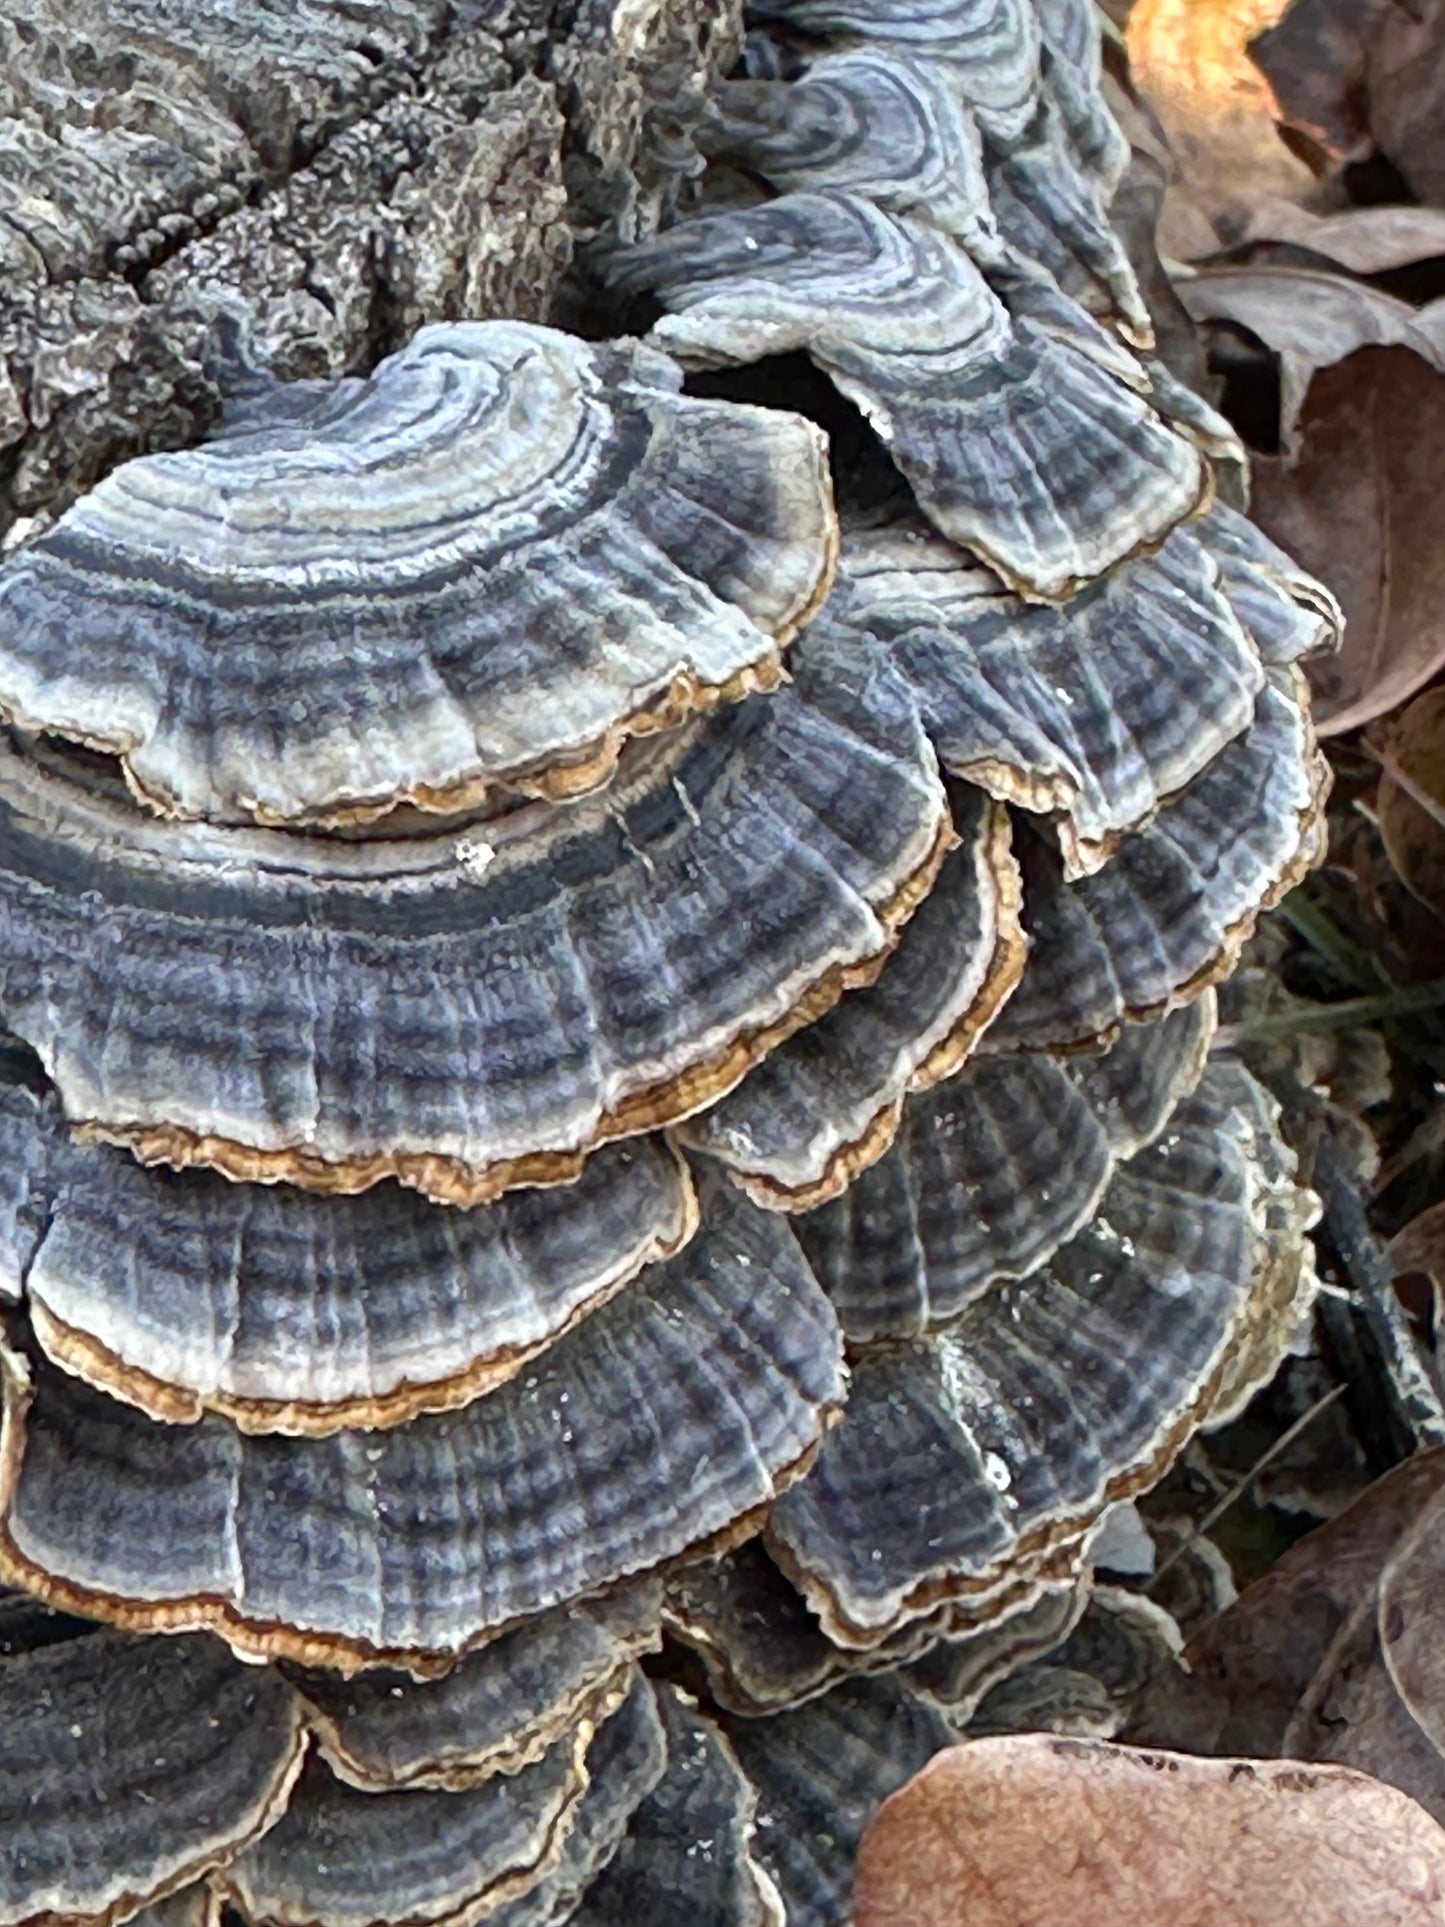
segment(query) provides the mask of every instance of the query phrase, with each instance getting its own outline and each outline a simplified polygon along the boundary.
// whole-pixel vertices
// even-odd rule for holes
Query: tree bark
[[[736,55],[741,0],[224,0],[0,0],[0,537],[14,542],[131,454],[194,442],[219,413],[226,342],[285,379],[365,371],[427,321],[504,316],[546,321],[557,310],[578,239],[607,225],[626,238],[654,229],[697,167],[689,136],[712,76]]]

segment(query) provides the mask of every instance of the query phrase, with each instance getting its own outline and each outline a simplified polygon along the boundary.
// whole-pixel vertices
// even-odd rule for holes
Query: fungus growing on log
[[[953,841],[943,785],[906,687],[874,648],[799,663],[789,688],[730,708],[660,743],[598,797],[569,808],[536,804],[494,823],[410,839],[343,840],[157,822],[120,795],[0,744],[0,1008],[49,1067],[68,1115],[152,1161],[211,1165],[236,1178],[354,1192],[392,1175],[442,1200],[475,1204],[515,1184],[571,1178],[595,1144],[667,1124],[725,1092],[773,1045],[874,975]]]
[[[754,362],[766,355],[805,349],[869,419],[915,492],[919,505],[944,535],[975,552],[1023,595],[1062,601],[1115,563],[1156,543],[1210,499],[1210,471],[1199,449],[1168,427],[1148,402],[1142,370],[1133,384],[1098,362],[1081,315],[1082,344],[1033,319],[1020,290],[1017,316],[952,238],[919,221],[890,215],[859,194],[834,191],[785,195],[759,206],[703,215],[625,253],[610,269],[614,286],[655,291],[670,310],[653,337],[688,366],[713,367]]]
[[[122,1919],[223,1864],[281,1819],[302,1766],[305,1737],[299,1707],[278,1675],[239,1668],[220,1642],[202,1637],[150,1642],[109,1630],[94,1630],[35,1650],[8,1656],[0,1667],[0,1784],[4,1789],[5,1837],[0,1856],[0,1916],[9,1921],[47,1917],[106,1924]]]
[[[122,465],[26,550],[0,578],[0,710],[14,722],[118,755],[138,796],[166,816],[330,825],[381,815],[403,803],[446,814],[470,807],[504,788],[560,797],[604,784],[626,739],[779,680],[779,652],[827,593],[834,541],[822,435],[799,417],[688,399],[668,358],[634,343],[592,346],[539,326],[492,322],[426,328],[366,380],[264,387],[203,447]]]
[[[1324,781],[1297,660],[1335,638],[1339,611],[1214,491],[1241,451],[1214,412],[1147,360],[1148,318],[1106,213],[1121,165],[1087,0],[765,0],[753,20],[691,0],[589,1],[569,24],[499,39],[443,9],[404,8],[372,51],[406,70],[405,101],[366,103],[331,0],[308,0],[257,71],[214,52],[215,110],[178,102],[168,153],[187,181],[228,166],[260,198],[150,270],[147,348],[127,402],[108,377],[65,487],[37,421],[22,456],[43,497],[0,576],[0,1314],[4,1327],[0,1510],[0,1926],[213,1927],[223,1905],[254,1927],[644,1927],[688,1908],[727,1927],[833,1927],[865,1821],[995,1682],[1065,1638],[1085,1607],[1097,1523],[1271,1374],[1309,1297],[1308,1206],[1270,1100],[1214,1042],[1213,995],[1259,916],[1319,854]],[[341,181],[373,137],[394,195],[347,254]],[[275,113],[302,90],[318,154],[277,200]],[[451,188],[458,254],[444,273],[408,167]],[[553,228],[515,212],[521,136],[543,142]],[[325,217],[326,247],[279,292],[263,275]],[[494,264],[535,248],[534,300]],[[473,191],[488,127],[510,155]]]

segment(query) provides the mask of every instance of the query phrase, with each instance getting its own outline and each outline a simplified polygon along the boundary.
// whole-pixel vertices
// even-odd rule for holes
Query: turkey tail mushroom
[[[1026,316],[1015,318],[951,237],[842,191],[788,194],[760,206],[706,214],[608,259],[603,272],[621,290],[652,290],[670,311],[653,331],[657,342],[690,366],[734,365],[804,349],[868,418],[930,519],[950,539],[971,549],[1029,599],[1061,602],[1120,560],[1159,543],[1176,524],[1208,506],[1211,474],[1199,450],[1171,430],[1148,403],[1142,369],[1134,386],[1101,367],[1094,355]]]
[[[724,1545],[756,1529],[756,1514],[810,1463],[845,1394],[838,1323],[783,1217],[759,1211],[721,1182],[711,1189],[702,1229],[679,1257],[656,1266],[556,1344],[527,1372],[456,1413],[419,1418],[386,1431],[301,1439],[248,1435],[218,1416],[186,1426],[161,1425],[44,1362],[8,1357],[0,1486],[0,1572],[52,1603],[145,1630],[214,1629],[243,1653],[350,1669],[381,1662],[432,1675],[512,1623],[708,1544]]]
[[[590,345],[541,327],[494,322],[426,328],[367,379],[271,386],[249,400],[211,444],[121,465],[0,573],[0,710],[13,720],[120,756],[135,794],[166,816],[334,825],[380,817],[403,803],[442,814],[471,808],[504,789],[560,798],[605,784],[626,740],[779,681],[779,652],[827,594],[836,542],[822,435],[801,418],[687,399],[667,357],[632,343]]]
[[[735,705],[661,742],[599,797],[570,806],[538,804],[493,824],[416,839],[340,840],[154,821],[122,798],[0,743],[0,1010],[48,1064],[67,1115],[152,1162],[211,1164],[235,1178],[354,1193],[392,1175],[442,1201],[476,1204],[513,1185],[571,1179],[596,1144],[673,1122],[715,1100],[781,1039],[827,1010],[850,984],[871,981],[954,841],[945,792],[906,687],[866,646],[807,665],[775,697]]]
[[[222,1908],[251,1927],[667,1927],[687,1909],[724,1927],[839,1927],[861,1826],[990,1687],[1067,1635],[1085,1608],[1098,1523],[1272,1372],[1311,1294],[1307,1196],[1259,1086],[1212,1047],[1213,995],[1258,918],[1320,853],[1324,783],[1298,660],[1338,636],[1336,605],[1234,511],[1245,457],[1227,422],[1147,359],[1148,318],[1106,213],[1124,152],[1100,91],[1090,0],[761,0],[743,69],[701,98],[742,40],[741,8],[699,0],[594,1],[501,40],[426,0],[361,44],[326,0],[268,12],[257,53],[195,54],[220,0],[174,28],[204,96],[149,153],[176,156],[208,126],[258,200],[223,234],[124,285],[135,350],[74,345],[76,471],[0,566],[0,1046],[0,1580],[1,1927],[216,1927]],[[507,247],[567,197],[603,277],[662,306],[649,341],[590,339],[495,313]],[[356,314],[311,259],[307,195],[338,226],[337,180],[370,141],[397,197],[348,237]],[[108,475],[81,417],[119,358],[159,413]],[[178,288],[194,279],[208,330],[194,420],[150,359]],[[411,63],[391,118],[357,116],[366,52]],[[467,187],[432,206],[437,116],[450,101]],[[123,102],[99,53],[84,94],[126,119],[159,70],[151,48]],[[317,155],[273,191],[236,119],[251,113],[284,172],[314,137]],[[560,298],[586,335],[618,315],[579,275]],[[545,313],[573,241],[554,222],[549,269],[524,314]],[[14,459],[16,487],[50,460],[37,418]],[[448,220],[467,266],[416,262]],[[7,65],[32,90],[50,57],[27,44]],[[257,354],[218,373],[220,323]],[[307,118],[283,119],[308,47]],[[547,76],[510,67],[520,43],[543,45]],[[330,300],[321,352],[296,318]],[[223,378],[233,384],[210,440],[199,423]],[[535,210],[492,223],[489,196]]]

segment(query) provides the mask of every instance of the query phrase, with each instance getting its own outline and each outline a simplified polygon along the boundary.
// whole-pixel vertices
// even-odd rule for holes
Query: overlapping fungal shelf
[[[434,323],[364,377],[246,384],[213,440],[122,464],[0,569],[0,1294],[6,1325],[0,1511],[0,1923],[211,1922],[224,1905],[257,1927],[840,1923],[861,1825],[996,1680],[1065,1636],[1087,1599],[1092,1529],[1270,1374],[1311,1295],[1307,1206],[1268,1097],[1213,1044],[1213,994],[1255,922],[1318,854],[1323,781],[1297,661],[1336,633],[1330,599],[1212,494],[1229,432],[1140,358],[1149,322],[1105,212],[1121,166],[1087,0],[768,0],[698,139],[715,166],[698,209],[650,240],[597,248],[598,275],[661,306],[649,340],[588,341],[509,319]],[[784,407],[688,391],[683,375],[802,351],[863,414],[890,484],[841,518],[823,431]]]

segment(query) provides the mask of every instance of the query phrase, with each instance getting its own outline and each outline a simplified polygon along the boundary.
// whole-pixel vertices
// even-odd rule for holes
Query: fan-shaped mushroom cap
[[[459,1791],[361,1792],[335,1778],[319,1757],[310,1760],[279,1823],[218,1876],[218,1886],[250,1922],[298,1927],[379,1927],[380,1923],[469,1927],[525,1893],[556,1866],[590,1778],[586,1760],[594,1741],[594,1724],[585,1720],[562,1736],[536,1763]],[[634,1668],[630,1690],[650,1702],[651,1690]]]
[[[906,688],[872,650],[834,651],[801,665],[791,687],[720,712],[654,749],[604,797],[561,808],[537,804],[476,835],[359,842],[156,822],[110,794],[88,790],[0,744],[0,1011],[46,1062],[66,1111],[155,1161],[212,1163],[236,1177],[355,1192],[390,1174],[442,1198],[475,1203],[513,1184],[574,1176],[588,1147],[683,1116],[718,1097],[785,1034],[822,1013],[848,984],[870,978],[952,842],[943,785]]]
[[[1051,7],[1013,0],[876,7],[774,0],[764,12],[803,30],[862,37],[859,52],[885,60],[911,58],[926,75],[929,93],[946,91],[987,133],[987,194],[1004,237],[1023,259],[1050,271],[1071,294],[1116,312],[1130,338],[1146,346],[1152,337],[1151,322],[1126,254],[1105,213],[1128,163],[1129,147],[1100,96],[1101,40],[1093,8],[1079,0],[1058,0]],[[840,153],[826,138],[843,117],[836,109],[817,126],[805,112],[796,148],[816,158],[811,175],[774,173],[772,145],[746,157],[779,186],[854,187],[886,207],[890,173],[883,167],[871,181],[859,162],[867,144],[858,138]],[[895,155],[933,156],[948,120],[939,111],[922,112],[923,90],[915,87],[913,111],[885,113],[880,89],[851,80],[858,128],[892,125]],[[985,250],[996,257],[998,236],[990,219]],[[928,218],[951,227],[948,216],[929,210]],[[914,163],[911,171],[924,178],[929,170]]]
[[[0,1569],[44,1598],[145,1629],[212,1626],[242,1651],[352,1668],[359,1660],[430,1672],[513,1621],[643,1571],[704,1541],[746,1536],[756,1511],[808,1462],[843,1392],[838,1326],[783,1217],[759,1211],[722,1183],[709,1200],[702,1231],[679,1257],[651,1269],[516,1379],[457,1414],[420,1418],[389,1431],[304,1440],[247,1436],[219,1417],[181,1428],[159,1425],[41,1363],[32,1371],[9,1359],[0,1509]]]
[[[869,1648],[842,1648],[829,1639],[797,1590],[778,1568],[760,1541],[751,1541],[717,1559],[692,1561],[668,1575],[665,1595],[668,1630],[698,1654],[706,1671],[709,1693],[719,1706],[750,1717],[774,1712],[825,1692],[843,1678],[887,1670],[908,1662],[918,1662],[938,1644],[989,1644],[988,1678],[1007,1668],[1011,1653],[1033,1654],[1039,1640],[1032,1609],[1061,1590],[1071,1595],[1079,1583],[1073,1575],[1061,1581],[1030,1571],[1000,1590],[990,1605],[994,1616],[980,1624],[975,1601],[968,1602],[965,1639],[955,1639],[954,1608],[946,1602],[936,1612],[908,1622]]]
[[[369,1792],[419,1786],[455,1790],[532,1764],[572,1726],[584,1720],[595,1724],[623,1700],[633,1680],[632,1660],[661,1643],[661,1586],[645,1580],[601,1599],[552,1609],[527,1620],[462,1660],[441,1678],[419,1684],[403,1674],[376,1668],[347,1681],[322,1671],[297,1671],[293,1677],[328,1765],[338,1778]]]
[[[1164,805],[1152,825],[1125,837],[1105,869],[1071,883],[1065,880],[1058,855],[1039,838],[1015,838],[1025,881],[1025,920],[1033,940],[1022,981],[989,1035],[991,1049],[1067,1048],[1107,1038],[1121,1025],[1167,1009],[1230,973],[1261,911],[1279,900],[1317,861],[1323,847],[1323,801],[1330,775],[1315,746],[1302,680],[1295,669],[1270,669],[1250,730],[1230,744],[1188,788]]]
[[[1049,272],[1066,292],[1094,311],[1113,314],[1125,338],[1145,348],[1153,341],[1152,322],[1127,254],[1106,213],[1129,159],[1129,146],[1099,92],[1100,42],[1095,8],[1069,0],[1064,8],[1073,26],[1083,25],[1068,55],[1050,46],[1048,25],[1044,25],[1045,55],[1036,110],[1027,127],[1012,140],[994,143],[986,166],[990,198],[1002,235],[1023,257]]]
[[[1040,31],[1047,87],[1069,132],[1075,153],[1097,182],[1107,204],[1122,180],[1130,161],[1129,143],[1109,106],[1102,85],[1103,22],[1098,10],[1086,0],[1032,0]]]
[[[1025,945],[1019,918],[1020,886],[1005,811],[971,791],[956,799],[953,815],[961,839],[875,983],[844,998],[822,1020],[792,1036],[717,1105],[680,1128],[683,1142],[718,1159],[758,1203],[804,1211],[840,1191],[885,1150],[896,1131],[906,1092],[926,1088],[958,1068],[1018,981],[1024,967]]]
[[[1092,1217],[1119,1164],[1162,1132],[1177,1105],[1200,1081],[1215,1021],[1211,997],[1153,1024],[1128,1028],[1103,1057],[1058,1060],[1042,1053],[978,1060],[959,1077],[908,1103],[898,1139],[886,1155],[839,1199],[798,1220],[794,1228],[851,1341],[918,1335],[953,1318],[1000,1280],[1024,1277],[1047,1260]]]
[[[866,1352],[854,1368],[846,1419],[826,1443],[811,1476],[775,1505],[767,1527],[770,1547],[839,1644],[866,1644],[902,1621],[993,1581],[999,1570],[1081,1533],[1109,1501],[1152,1481],[1211,1407],[1258,1288],[1270,1308],[1270,1345],[1276,1360],[1298,1314],[1295,1289],[1281,1330],[1273,1242],[1294,1232],[1271,1217],[1276,1170],[1261,1163],[1260,1140],[1276,1135],[1269,1102],[1243,1071],[1219,1065],[1177,1110],[1165,1136],[1119,1169],[1095,1218],[1034,1275],[981,1301],[926,1344]]]
[[[871,421],[929,517],[950,538],[976,551],[1020,592],[1034,599],[1062,600],[1119,561],[1156,542],[1208,500],[1212,480],[1199,450],[1165,426],[1143,395],[1099,365],[1094,355],[1026,316],[1015,319],[951,237],[847,193],[796,193],[756,207],[728,209],[695,219],[611,258],[608,276],[622,288],[651,288],[671,312],[656,326],[653,338],[689,363],[723,366],[803,348]]]
[[[972,1730],[978,1734],[1045,1731],[1108,1739],[1117,1735],[1153,1676],[1164,1669],[1174,1672],[1184,1642],[1179,1627],[1170,1614],[1145,1595],[1101,1585],[1093,1590],[1082,1618],[1052,1643],[1053,1649],[1000,1681],[979,1710]],[[922,1667],[909,1672],[914,1683]]]
[[[992,270],[1006,256],[1040,267],[1085,304],[1115,313],[1128,339],[1148,346],[1153,330],[1134,272],[1105,211],[1129,161],[1129,147],[1098,92],[1100,37],[1090,9],[1071,0],[1047,19],[1017,6],[978,8],[827,8],[846,32],[865,37],[856,49],[820,56],[790,88],[733,95],[723,86],[724,152],[731,152],[782,189],[845,187],[894,212],[911,211],[957,235],[980,265]],[[785,134],[786,100],[797,100],[795,128]],[[972,132],[975,113],[988,136],[983,155]],[[800,12],[788,5],[787,18],[803,26]],[[1000,59],[1000,39],[1010,43],[1010,54]]]
[[[146,1901],[160,1899],[230,1856],[278,1820],[301,1766],[304,1734],[294,1697],[275,1673],[240,1666],[220,1643],[206,1637],[145,1641],[111,1631],[99,1631],[0,1662],[0,1921],[107,1923],[128,1918]]]
[[[28,1087],[35,1067],[31,1054],[0,1030],[0,1303],[17,1303],[22,1295],[23,1282],[46,1227],[51,1198],[48,1170],[53,1151],[53,1133],[48,1127],[52,1112],[41,1089]]]
[[[450,1410],[496,1387],[649,1264],[677,1253],[697,1228],[696,1201],[686,1166],[655,1136],[603,1148],[568,1187],[514,1192],[475,1212],[445,1211],[388,1182],[357,1198],[320,1197],[290,1188],[237,1186],[212,1172],[147,1170],[122,1150],[73,1142],[53,1104],[12,1085],[0,1087],[0,1222],[36,1221],[36,1236],[16,1270],[0,1270],[0,1292],[25,1297],[36,1338],[51,1357],[86,1380],[164,1421],[189,1422],[208,1410],[228,1414],[246,1431],[323,1434],[349,1427],[395,1424],[424,1411]]]
[[[573,1927],[676,1927],[680,1919],[698,1923],[698,1927],[786,1927],[781,1900],[772,1882],[752,1855],[756,1794],[719,1729],[674,1687],[658,1686],[655,1694],[667,1743],[667,1768],[662,1778],[633,1815],[618,1850],[571,1916]]]
[[[588,1756],[589,1784],[576,1811],[555,1867],[526,1893],[506,1903],[488,1916],[490,1927],[558,1927],[569,1920],[588,1885],[617,1852],[632,1817],[666,1772],[668,1750],[656,1693],[648,1682],[641,1678],[621,1708],[601,1729]]]
[[[916,693],[925,726],[946,768],[1025,810],[1055,813],[1067,875],[1085,874],[1104,865],[1121,834],[1145,821],[1162,799],[1189,783],[1252,721],[1264,674],[1249,635],[1221,590],[1218,566],[1192,530],[1175,531],[1158,554],[1126,563],[1059,609],[1027,606],[947,543],[909,526],[858,534],[849,544],[815,646],[862,633],[882,643]]]
[[[914,59],[895,47],[862,45],[812,59],[802,77],[791,81],[754,79],[723,82],[716,92],[716,118],[701,129],[700,142],[710,152],[747,166],[781,191],[827,189],[852,191],[890,213],[911,214],[955,236],[980,266],[1000,254],[1003,247],[990,210],[979,132],[949,69]]]
[[[725,1728],[745,1773],[758,1792],[758,1856],[782,1895],[789,1923],[834,1923],[847,1918],[854,1859],[865,1827],[878,1805],[956,1737],[944,1717],[892,1677],[848,1682],[801,1707],[765,1719],[726,1721]]]
[[[1030,0],[881,0],[757,0],[748,10],[759,18],[778,21],[809,34],[858,37],[864,41],[896,46],[933,63],[946,63],[956,71],[965,96],[985,129],[998,139],[1019,135],[1026,126],[1033,110],[1042,41],[1039,22]]]
[[[1226,1057],[1216,1066],[1216,1078],[1225,1092],[1231,1093],[1234,1112],[1249,1134],[1251,1163],[1256,1183],[1262,1262],[1239,1327],[1225,1356],[1202,1425],[1212,1429],[1233,1420],[1277,1369],[1283,1349],[1307,1313],[1319,1286],[1308,1232],[1319,1216],[1319,1200],[1298,1181],[1296,1156],[1279,1134],[1277,1110],[1246,1071]]]
[[[1299,567],[1242,514],[1221,505],[1199,524],[1198,536],[1218,564],[1225,591],[1267,663],[1286,663],[1339,645],[1343,632],[1344,614],[1331,591]]]
[[[1107,206],[1113,190],[1103,191],[1093,171],[1082,163],[1052,85],[1043,92],[1038,111],[1024,136],[991,157],[987,172],[990,195],[1002,235],[1020,256],[1048,272],[1068,295],[1086,307],[1115,316],[1125,339],[1145,349],[1153,345],[1153,326],[1128,255],[1108,219]]]
[[[909,1686],[945,1714],[956,1729],[968,1723],[982,1698],[1017,1670],[1053,1650],[1071,1632],[1092,1595],[1087,1577],[1041,1583],[1014,1611],[957,1638],[940,1640],[907,1666],[903,1675]]]
[[[786,1579],[759,1540],[752,1540],[718,1558],[690,1561],[669,1574],[665,1583],[665,1616],[669,1632],[694,1651],[704,1664],[709,1695],[721,1707],[750,1717],[804,1701],[853,1673],[882,1670],[924,1649],[939,1633],[934,1622],[912,1622],[896,1642],[889,1640],[866,1652],[842,1650],[827,1639],[797,1589]]]
[[[426,327],[368,379],[276,386],[208,446],[125,463],[0,572],[0,708],[27,728],[56,732],[121,756],[136,792],[169,815],[331,823],[379,814],[403,802],[441,811],[469,807],[499,783],[547,795],[574,793],[607,779],[624,738],[778,679],[778,651],[826,594],[834,536],[824,437],[800,417],[680,397],[676,367],[639,343],[597,345],[519,322]]]

